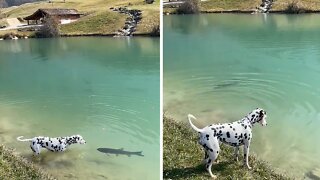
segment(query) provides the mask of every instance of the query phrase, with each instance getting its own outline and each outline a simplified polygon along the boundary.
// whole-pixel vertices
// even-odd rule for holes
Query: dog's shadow
[[[169,179],[181,178],[183,179],[201,175],[208,176],[209,178],[209,174],[206,173],[208,173],[206,170],[205,165],[201,164],[198,165],[194,167],[180,168],[175,168],[168,170],[164,170],[163,173],[164,178],[171,178]],[[222,162],[217,163],[219,164],[213,164],[212,168],[212,172],[215,174],[217,171],[218,173],[227,169],[230,164],[230,162],[226,161]]]

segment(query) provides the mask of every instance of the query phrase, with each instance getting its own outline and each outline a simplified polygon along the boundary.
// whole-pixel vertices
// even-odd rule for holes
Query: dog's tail
[[[23,136],[20,136],[16,138],[18,139],[16,140],[24,142],[25,141],[32,141],[32,139],[20,139],[24,137]]]
[[[191,119],[196,119],[192,114],[188,114],[188,119],[191,126],[194,130],[201,133],[202,131],[203,133],[203,130],[198,128],[193,124],[192,123]]]

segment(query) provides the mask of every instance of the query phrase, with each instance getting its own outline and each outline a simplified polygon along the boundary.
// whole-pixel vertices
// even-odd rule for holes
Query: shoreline
[[[320,10],[307,10],[303,12],[299,13],[288,13],[284,10],[272,10],[267,13],[259,13],[254,10],[238,10],[232,9],[234,10],[203,10],[198,13],[199,14],[283,14],[294,15],[311,14],[320,14]],[[175,12],[164,11],[167,9],[165,8],[164,7],[163,15],[188,15],[186,14],[179,14]],[[194,15],[198,15],[196,14],[191,14]],[[173,9],[172,7],[171,9]]]
[[[42,169],[33,163],[29,161],[21,156],[17,155],[17,153],[12,149],[7,147],[2,144],[0,144],[0,155],[1,159],[0,166],[0,179],[34,179],[51,180],[55,179],[55,178],[47,173]]]
[[[141,37],[156,38],[160,38],[160,35],[158,35],[156,36],[148,33],[144,33],[134,34],[131,36],[123,36],[116,37],[117,34],[116,33],[108,34],[92,33],[94,34],[63,34],[58,37],[54,37],[56,38],[73,37],[107,37],[124,38],[128,38]],[[16,33],[7,33],[3,35],[0,35],[0,40],[11,40],[28,39],[41,39],[43,38],[36,37],[33,35],[27,35]],[[7,34],[11,34],[15,37],[19,38],[17,39],[11,39],[13,38],[8,39],[4,39],[4,38],[6,35]]]

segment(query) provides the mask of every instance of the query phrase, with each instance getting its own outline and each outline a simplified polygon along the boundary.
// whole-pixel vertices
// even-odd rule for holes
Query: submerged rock
[[[309,173],[308,171],[305,176],[314,180],[320,180],[320,169],[318,168],[313,170],[312,169]]]

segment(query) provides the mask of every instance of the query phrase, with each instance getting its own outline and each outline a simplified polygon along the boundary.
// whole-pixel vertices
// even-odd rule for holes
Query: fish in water
[[[107,154],[114,154],[118,156],[119,155],[127,155],[129,158],[131,155],[144,156],[142,153],[142,151],[134,152],[126,151],[122,148],[118,149],[106,148],[98,148],[97,150],[100,152]]]

